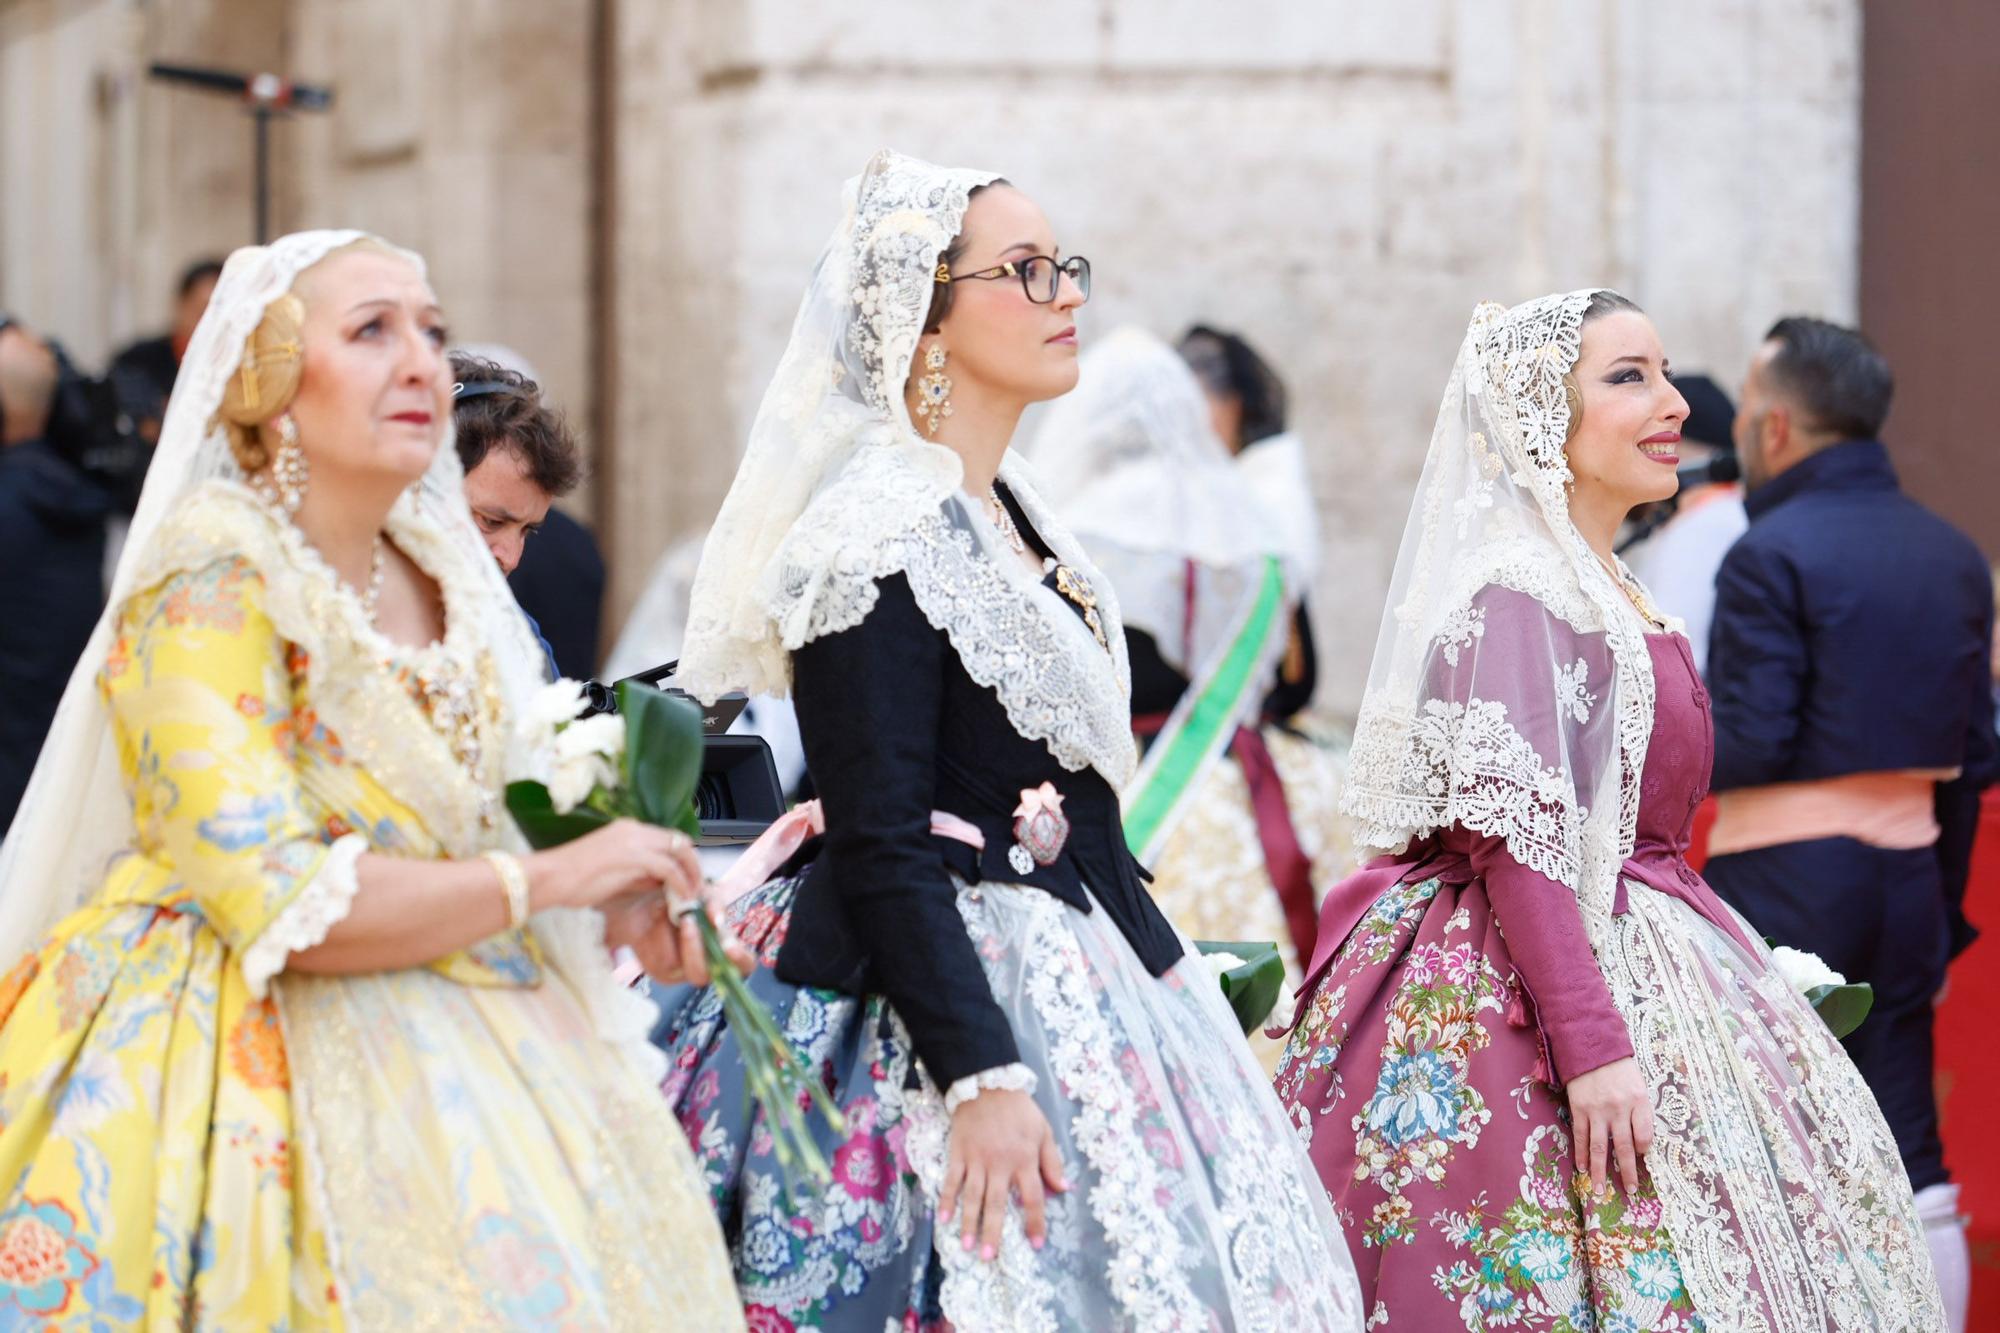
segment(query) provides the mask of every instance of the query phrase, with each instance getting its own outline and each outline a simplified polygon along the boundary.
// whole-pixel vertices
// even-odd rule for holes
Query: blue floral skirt
[[[851,1123],[845,1139],[825,1138],[834,1182],[806,1205],[787,1200],[767,1134],[747,1108],[736,1054],[711,994],[674,996],[662,1037],[673,1068],[665,1087],[686,1127],[733,1250],[749,1326],[758,1333],[805,1327],[1102,1333],[1162,1329],[1360,1332],[1360,1295],[1325,1193],[1206,964],[1186,956],[1163,976],[1151,976],[1106,913],[1080,911],[1031,886],[958,883],[956,905],[1052,1131],[1069,1189],[1047,1199],[1047,1246],[1029,1246],[1017,1207],[1004,1219],[998,1255],[988,1262],[956,1245],[933,1247],[931,1220],[947,1163],[950,1120],[939,1091],[913,1059],[905,1028],[882,1001],[783,986],[766,970],[752,983],[808,1062],[822,1072]],[[797,881],[776,880],[747,895],[729,913],[739,933],[767,959],[775,955]]]
[[[809,1118],[834,1177],[826,1189],[789,1192],[761,1112],[747,1092],[736,1047],[714,990],[677,987],[659,993],[663,1016],[655,1037],[672,1061],[664,1090],[686,1130],[728,1241],[751,1333],[790,1333],[794,1329],[944,1330],[938,1296],[941,1279],[931,1244],[931,1213],[905,1152],[905,1098],[916,1086],[908,1034],[884,1000],[784,984],[772,969],[801,877],[774,879],[731,904],[728,923],[761,960],[749,987],[822,1075],[847,1120],[847,1134],[838,1137],[817,1114]]]

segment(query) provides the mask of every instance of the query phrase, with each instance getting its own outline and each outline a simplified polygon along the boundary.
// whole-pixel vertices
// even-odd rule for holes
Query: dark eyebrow
[[[509,524],[524,521],[521,517],[516,515],[506,508],[489,505],[478,506],[478,511],[494,521]]]
[[[1018,251],[1027,251],[1032,254],[1038,252],[1035,243],[1025,241],[1011,245],[1001,252],[1003,258]]]

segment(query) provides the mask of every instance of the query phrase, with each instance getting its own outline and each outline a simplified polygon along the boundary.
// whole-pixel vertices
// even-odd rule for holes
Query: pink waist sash
[[[1332,888],[1321,905],[1317,941],[1298,994],[1303,999],[1373,905],[1390,889],[1399,883],[1436,878],[1456,887],[1471,883],[1479,877],[1468,854],[1429,842],[1400,853],[1377,857]],[[1655,846],[1643,846],[1621,866],[1613,912],[1626,912],[1628,880],[1681,900],[1736,940],[1748,953],[1756,951],[1712,889],[1689,869],[1681,854]]]
[[[1709,837],[1709,854],[1717,856],[1842,835],[1881,849],[1910,850],[1933,846],[1940,833],[1934,810],[1935,783],[1956,777],[1950,769],[1850,774],[1838,777],[1731,790],[1717,794],[1717,816]]]
[[[709,895],[711,905],[720,909],[745,893],[767,881],[809,838],[825,833],[823,806],[817,799],[800,803],[768,827],[714,883]],[[948,812],[932,811],[930,831],[933,835],[952,838],[983,852],[986,838],[976,825]]]

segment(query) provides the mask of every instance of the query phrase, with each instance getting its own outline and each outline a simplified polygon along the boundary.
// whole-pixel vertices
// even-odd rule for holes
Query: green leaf
[[[539,850],[557,846],[582,836],[611,822],[610,817],[582,805],[566,814],[556,812],[547,787],[539,781],[523,780],[509,783],[504,794],[507,807],[529,845]]]
[[[1274,942],[1194,941],[1197,951],[1204,955],[1228,953],[1245,961],[1219,976],[1221,988],[1246,1036],[1258,1031],[1269,1017],[1282,990],[1285,979],[1283,961]]]
[[[704,746],[700,712],[694,705],[655,688],[627,681],[617,685],[618,706],[626,724],[625,783],[638,817],[649,823],[699,835],[699,824],[695,817],[693,798],[700,774]]]
[[[1850,983],[1839,986],[1818,986],[1807,992],[1805,996],[1837,1039],[1843,1039],[1854,1031],[1871,1012],[1873,1001],[1872,986],[1867,983]]]

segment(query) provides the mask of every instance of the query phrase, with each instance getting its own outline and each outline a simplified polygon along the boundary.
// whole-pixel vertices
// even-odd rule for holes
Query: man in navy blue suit
[[[1962,908],[1980,792],[1996,775],[1991,678],[1993,599],[1988,565],[1970,539],[1902,492],[1880,435],[1894,385],[1886,360],[1861,334],[1820,320],[1794,317],[1776,323],[1752,363],[1733,431],[1747,484],[1748,531],[1726,555],[1718,575],[1709,664],[1716,733],[1714,781],[1720,804],[1706,875],[1718,892],[1775,942],[1817,953],[1832,967],[1875,988],[1875,1009],[1846,1044],[1889,1121],[1923,1213],[1946,1294],[1964,1310],[1965,1243],[1943,1159],[1932,1079],[1932,1008],[1949,960],[1975,936]]]

